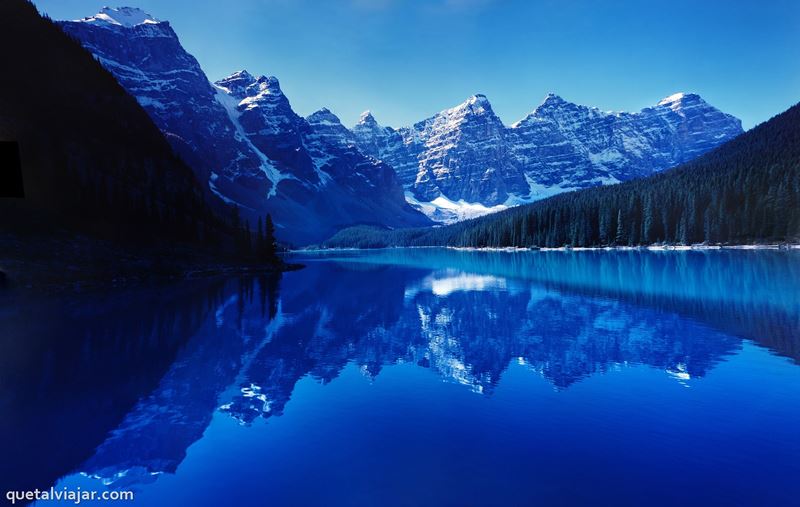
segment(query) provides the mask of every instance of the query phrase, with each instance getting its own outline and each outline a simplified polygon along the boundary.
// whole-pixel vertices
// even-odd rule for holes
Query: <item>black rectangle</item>
[[[0,141],[0,198],[24,198],[24,191],[21,162],[19,147],[17,141]]]

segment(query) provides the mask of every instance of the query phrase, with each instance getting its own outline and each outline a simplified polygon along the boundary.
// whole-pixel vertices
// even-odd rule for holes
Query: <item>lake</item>
[[[134,505],[255,506],[417,505],[446,506],[534,505],[539,506],[789,506],[800,502],[800,251],[615,251],[483,252],[434,249],[294,254],[307,268],[277,277],[195,280],[161,286],[50,295],[8,290],[0,295],[0,402],[2,406],[3,491],[32,489],[133,490]]]

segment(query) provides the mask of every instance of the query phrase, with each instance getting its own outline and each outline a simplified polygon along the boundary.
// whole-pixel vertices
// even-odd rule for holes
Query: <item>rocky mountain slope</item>
[[[3,66],[8,79],[0,79],[0,140],[18,143],[24,187],[24,198],[0,200],[0,236],[0,255],[9,277],[31,276],[38,281],[49,280],[49,267],[70,263],[64,276],[88,276],[106,267],[134,271],[152,261],[154,247],[192,246],[193,254],[221,256],[216,245],[233,232],[212,212],[191,168],[178,159],[160,130],[156,128],[146,112],[92,56],[48,19],[41,17],[33,4],[23,0],[10,0],[0,3],[0,41],[7,50]],[[127,256],[124,268],[119,266],[121,245]],[[142,30],[150,30],[154,25],[144,24]]]
[[[360,151],[326,135],[329,125],[309,122],[295,113],[275,77],[255,77],[244,70],[211,84],[194,57],[185,51],[171,26],[135,8],[106,8],[97,14],[80,20],[59,22],[61,28],[81,42],[144,108],[181,156],[194,170],[208,192],[228,203],[238,205],[244,218],[255,224],[258,217],[270,212],[276,222],[279,239],[304,245],[326,238],[343,226],[365,223],[396,227],[429,224],[429,220],[406,203],[402,187],[389,166],[363,155]]]
[[[491,215],[443,227],[392,231],[361,226],[342,230],[323,245],[332,248],[366,248],[439,246],[481,248],[553,248],[614,247],[682,245],[720,245],[797,244],[800,240],[800,103],[711,151],[676,167],[642,178],[607,186],[588,188],[558,195]]]
[[[368,111],[350,131],[330,111],[322,110],[304,119],[294,112],[276,78],[237,72],[213,84],[209,82],[195,58],[185,51],[168,22],[158,20],[138,9],[125,7],[116,9],[106,8],[94,16],[61,24],[62,28],[83,43],[145,108],[185,161],[192,167],[209,192],[228,203],[237,204],[251,223],[267,212],[273,213],[281,238],[299,244],[321,241],[343,226],[369,223],[396,228],[431,223],[405,201],[438,222],[450,222],[550,196],[564,191],[624,181],[649,175],[692,159],[743,132],[739,120],[710,106],[699,95],[678,93],[636,113],[609,112],[574,104],[551,94],[526,117],[510,126],[504,125],[485,96],[476,94],[461,104],[408,127],[397,129],[381,126]]]
[[[362,151],[393,166],[413,199],[425,203],[431,202],[440,208],[450,203],[473,203],[486,207],[507,206],[537,199],[568,190],[618,182],[649,175],[692,159],[741,133],[741,121],[712,107],[696,94],[677,93],[638,113],[608,112],[571,103],[551,93],[525,118],[508,127],[503,125],[484,95],[474,95],[461,104],[408,127],[397,130],[379,125],[371,113],[366,112],[352,130]]]

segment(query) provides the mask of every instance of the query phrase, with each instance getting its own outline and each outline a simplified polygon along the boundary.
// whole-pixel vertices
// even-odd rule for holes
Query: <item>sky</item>
[[[487,0],[123,0],[161,20],[169,20],[186,50],[195,56],[212,82],[243,68],[255,75],[275,75],[296,112],[304,116],[326,106],[348,125],[354,124],[363,110],[370,109],[381,124],[397,127],[412,124],[481,92],[488,97],[496,113],[508,125],[522,118],[552,92],[572,102],[618,111],[636,111],[678,91],[698,93],[712,105],[741,119],[746,130],[800,101],[800,1],[695,1]],[[103,6],[102,0],[33,0],[40,10],[55,19],[73,19],[93,15]]]

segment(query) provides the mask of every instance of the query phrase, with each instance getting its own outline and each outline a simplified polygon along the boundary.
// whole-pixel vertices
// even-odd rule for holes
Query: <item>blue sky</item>
[[[140,7],[157,18],[170,21],[186,49],[196,57],[212,81],[245,67],[253,74],[277,75],[296,112],[306,115],[325,105],[350,126],[362,110],[371,109],[380,123],[397,126],[413,123],[478,93],[486,94],[503,122],[511,124],[533,109],[551,91],[571,101],[610,110],[639,110],[676,91],[698,92],[711,104],[742,119],[746,129],[800,101],[800,3],[796,1],[619,1],[365,0],[128,0],[128,5]],[[94,14],[104,5],[96,0],[34,0],[38,7],[55,19],[73,19]]]

